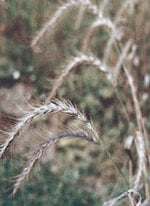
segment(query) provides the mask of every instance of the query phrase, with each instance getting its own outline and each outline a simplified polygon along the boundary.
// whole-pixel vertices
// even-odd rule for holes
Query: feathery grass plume
[[[116,40],[120,40],[122,38],[124,31],[123,33],[123,29],[118,27],[117,30],[112,30],[112,32],[108,41],[106,45],[106,48],[104,52],[104,58],[103,58],[105,63],[107,63],[109,59],[110,52],[112,49],[112,47]],[[132,6],[132,7],[138,3],[139,3],[141,2],[137,0],[133,0],[131,3],[131,0],[125,0],[115,17],[114,22],[115,25],[119,25],[117,24],[122,20],[122,16],[123,14],[127,9],[127,8]]]
[[[65,69],[63,70],[61,75],[58,78],[54,84],[50,93],[48,97],[47,96],[47,101],[50,101],[56,94],[56,93],[62,84],[64,80],[72,69],[76,67],[81,64],[90,64],[97,67],[99,70],[103,72],[108,73],[108,68],[103,64],[102,63],[99,58],[96,57],[91,55],[86,55],[82,53],[80,53],[80,55],[76,57],[72,58],[66,66],[64,66]]]
[[[33,107],[33,109],[25,114],[25,116],[20,119],[20,120],[12,130],[9,134],[8,137],[5,142],[1,145],[0,146],[0,158],[2,158],[2,157],[7,150],[12,144],[15,140],[15,139],[21,135],[22,130],[24,130],[26,126],[36,119],[41,118],[41,116],[50,114],[58,112],[62,112],[67,114],[70,115],[74,116],[81,121],[86,123],[86,126],[93,131],[95,135],[95,139],[98,139],[98,135],[97,133],[92,126],[87,120],[85,116],[75,107],[69,102],[65,101],[55,100],[54,101],[48,104],[43,105],[38,107]]]
[[[130,198],[129,199],[131,206],[140,206],[141,204],[141,197],[139,193],[132,189],[128,190],[127,192],[125,192],[119,196],[110,200],[106,202],[104,202],[103,206],[112,206],[116,205],[116,203],[121,201],[122,200],[126,198]]]
[[[15,195],[18,190],[21,186],[25,180],[27,178],[28,178],[29,175],[31,171],[35,165],[41,158],[43,154],[45,151],[46,150],[51,147],[54,145],[52,144],[54,144],[59,140],[49,139],[49,141],[48,141],[43,144],[42,145],[37,151],[37,153],[36,151],[33,158],[31,158],[31,159],[23,170],[21,174],[17,176],[17,179],[14,185],[14,189],[13,190],[12,195]]]
[[[61,132],[58,134],[48,137],[37,150],[33,156],[28,162],[26,166],[23,170],[20,175],[18,175],[16,182],[15,182],[13,191],[12,195],[15,195],[18,190],[24,182],[27,179],[33,168],[36,164],[37,162],[41,161],[43,157],[47,150],[50,150],[53,145],[54,144],[55,144],[59,141],[64,138],[79,138],[84,139],[88,141],[92,141],[96,143],[99,141],[95,142],[95,137],[90,136],[88,133],[88,131],[84,131],[80,129],[76,131],[69,131]]]
[[[48,31],[54,27],[55,27],[59,20],[65,15],[74,7],[80,7],[81,5],[88,8],[88,9],[92,11],[92,13],[97,13],[97,7],[89,0],[80,0],[74,1],[76,0],[70,0],[70,1],[64,4],[58,8],[58,9],[53,16],[49,18],[49,19],[37,33],[37,34],[33,39],[31,43],[31,47],[34,48],[37,44],[43,37]]]

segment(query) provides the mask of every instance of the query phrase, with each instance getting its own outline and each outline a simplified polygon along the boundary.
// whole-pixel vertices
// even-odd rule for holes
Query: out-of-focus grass
[[[28,205],[28,206],[32,205],[36,205],[43,206],[41,205],[62,206],[67,205],[72,206],[79,205],[77,206],[89,205],[93,205],[95,206],[101,204],[101,198],[94,195],[94,193],[85,191],[82,187],[80,181],[79,176],[75,170],[69,169],[60,170],[59,172],[51,172],[50,164],[43,164],[40,170],[37,175],[37,170],[33,172],[32,179],[24,188],[23,190],[19,192],[17,196],[13,197],[10,196],[12,185],[12,179],[10,178],[15,172],[18,162],[4,161],[0,168],[1,177],[0,182],[0,191],[1,189],[0,198],[0,205],[5,206],[11,206]],[[15,167],[12,166],[15,164]]]

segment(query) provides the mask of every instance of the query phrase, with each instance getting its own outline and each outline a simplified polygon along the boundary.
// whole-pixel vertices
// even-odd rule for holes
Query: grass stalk
[[[92,65],[99,69],[101,72],[108,73],[108,70],[104,64],[103,65],[99,58],[96,57],[91,55],[86,55],[82,53],[80,53],[80,55],[71,59],[65,67],[64,65],[64,69],[61,74],[58,78],[54,84],[50,93],[47,98],[47,101],[50,101],[56,94],[59,88],[60,88],[68,74],[69,74],[71,70],[82,64]]]

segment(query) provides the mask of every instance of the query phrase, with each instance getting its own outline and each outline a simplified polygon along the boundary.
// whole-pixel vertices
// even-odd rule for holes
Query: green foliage
[[[0,168],[1,177],[0,182],[0,191],[1,189],[0,198],[0,206],[14,206],[25,205],[29,206],[36,205],[43,206],[41,205],[62,206],[66,205],[71,206],[86,206],[91,205],[96,206],[100,203],[100,199],[95,197],[94,194],[88,192],[84,190],[80,184],[79,176],[75,174],[76,172],[68,168],[55,173],[51,172],[50,164],[42,164],[40,171],[37,176],[37,171],[33,172],[32,180],[24,187],[23,191],[20,191],[18,195],[14,197],[10,197],[10,192],[12,188],[12,180],[9,178],[14,175],[18,162],[4,161]],[[11,167],[15,164],[15,167]]]

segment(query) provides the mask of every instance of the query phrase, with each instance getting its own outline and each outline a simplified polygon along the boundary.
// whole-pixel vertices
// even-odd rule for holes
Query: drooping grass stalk
[[[119,60],[116,66],[117,70],[116,71],[116,77],[118,76],[118,72],[121,65],[122,64],[129,83],[134,104],[137,122],[140,135],[135,135],[137,136],[135,140],[139,142],[138,140],[142,140],[141,147],[137,148],[137,150],[139,158],[138,170],[135,182],[134,189],[138,191],[140,180],[143,173],[146,180],[147,182],[147,172],[145,160],[145,150],[144,139],[147,144],[149,143],[146,137],[142,137],[143,132],[145,131],[145,127],[143,123],[143,119],[139,104],[139,102],[137,98],[135,86],[133,82],[133,79],[129,71],[125,65],[124,66],[123,60],[127,54],[131,44],[131,41],[129,45],[127,42],[126,46],[127,45],[124,50],[125,52],[122,51],[122,55],[120,55],[120,62]],[[104,56],[104,62],[107,62],[107,59],[110,53],[110,49],[112,45],[116,40],[115,34],[112,34],[112,37],[110,38],[110,42],[108,42],[108,47],[106,47],[106,52]],[[147,183],[145,183],[145,188],[146,198],[149,198],[149,187]],[[121,15],[126,7],[127,7],[129,3],[132,3],[126,1],[124,6],[121,9],[118,16]],[[131,200],[131,195],[129,198],[132,206],[138,205],[135,203],[136,202]],[[121,50],[119,46],[119,51],[121,54]],[[115,203],[111,204],[109,205],[114,205]],[[116,23],[117,21],[117,20],[118,17],[116,19]],[[118,46],[118,41],[117,44]],[[139,143],[137,146],[138,147]],[[148,147],[147,150],[148,152]]]
[[[115,23],[114,23],[109,19],[104,17],[104,12],[105,8],[109,2],[109,0],[104,1],[100,2],[99,9],[97,8],[96,18],[93,22],[89,27],[83,40],[82,50],[81,48],[81,50],[85,52],[87,50],[91,36],[95,33],[97,28],[101,26],[104,26],[110,28],[111,32],[111,34],[114,33],[118,32]],[[129,123],[129,116],[126,109],[125,108],[122,101],[119,91],[118,91],[116,86],[115,75],[112,70],[113,69],[109,69],[109,67],[106,63],[107,66],[105,66],[109,72],[109,80],[114,89],[117,98],[120,104],[126,121]],[[123,59],[125,58],[121,55],[119,60],[118,62],[117,69],[118,71],[120,67]],[[104,59],[103,62],[105,62]],[[125,51],[124,53],[126,53]]]
[[[51,16],[48,21],[43,25],[42,29],[40,29],[37,33],[37,34],[33,39],[31,43],[31,47],[34,48],[36,45],[43,37],[52,27],[56,26],[56,25],[60,19],[61,18],[73,7],[77,5],[77,2],[73,1],[70,1],[66,3],[60,7],[59,8],[55,13],[52,18]]]
[[[130,72],[125,63],[122,63],[123,68],[129,84],[131,91],[131,93],[134,105],[135,111],[137,122],[138,128],[140,132],[141,130],[141,133],[145,134],[144,130],[145,131],[146,130],[143,119],[142,113],[140,108],[139,101],[138,99],[136,89],[137,91],[135,84],[134,85],[134,80]],[[121,48],[118,42],[116,42],[116,47],[118,51],[118,53],[121,53]],[[149,142],[146,135],[144,135],[145,140],[146,144],[148,147],[149,149]]]
[[[112,206],[116,204],[116,202],[117,202],[127,197],[127,192],[126,192],[122,194],[121,195],[106,202],[104,202],[103,206]]]
[[[31,111],[27,112],[26,111],[26,115],[20,119],[20,120],[8,135],[8,137],[2,145],[0,145],[0,158],[2,158],[4,154],[5,154],[7,150],[12,144],[16,139],[16,138],[20,137],[21,133],[25,128],[28,124],[30,124],[33,120],[41,118],[44,115],[52,114],[53,113],[62,112],[73,116],[81,121],[86,123],[87,128],[94,132],[95,136],[95,141],[98,137],[98,135],[97,133],[93,127],[91,123],[89,123],[84,115],[75,107],[69,102],[57,100],[54,101],[48,104],[43,105],[38,107],[34,107]]]
[[[128,190],[127,192],[125,192],[119,196],[110,200],[106,202],[104,202],[103,206],[115,206],[116,204],[117,203],[125,199],[125,198],[129,198],[130,204],[132,206],[140,206],[141,204],[141,197],[139,193],[132,189]]]
[[[139,132],[137,132],[135,140],[136,142],[136,144],[138,156],[139,161],[138,162],[138,169],[135,182],[134,181],[134,186],[133,188],[136,192],[139,188],[139,186],[142,175],[144,175],[145,183],[145,190],[146,198],[148,199],[150,196],[149,190],[149,186],[147,182],[147,177],[148,177],[147,173],[146,162],[145,157],[146,159],[145,152],[147,151],[148,153],[148,148],[150,147],[146,147],[145,143],[148,145],[149,145],[148,139],[147,138],[143,136],[145,128],[145,127],[143,124],[143,119],[139,104],[139,102],[137,98],[136,90],[135,86],[133,82],[133,78],[123,61],[124,58],[125,60],[125,56],[124,54],[125,52],[127,56],[127,49],[128,51],[131,45],[131,43],[130,40],[128,44],[128,41],[125,47],[123,52],[120,47],[118,42],[117,41],[117,45],[119,52],[120,53],[122,53],[122,55],[120,55],[121,59],[120,63],[118,63],[118,68],[122,65],[125,73],[128,80],[129,85],[131,90],[132,97],[134,104],[137,122]],[[132,195],[130,195],[129,198],[130,202],[132,206],[140,205],[141,204],[141,200],[137,205],[136,203],[133,199],[132,201]],[[117,199],[118,202],[118,198],[122,197],[122,195],[118,197],[114,199],[112,200],[114,201],[106,202],[109,204],[105,204],[111,206],[115,204]]]
[[[82,49],[80,50],[85,51],[86,51],[89,45],[90,40],[93,35],[94,35],[96,31],[99,27],[103,26],[111,30],[117,29],[116,28],[116,27],[114,23],[108,18],[107,19],[104,15],[104,11],[106,7],[109,2],[109,0],[105,0],[99,3],[99,9],[97,6],[97,11],[95,20],[93,22],[89,27],[87,30],[86,34],[83,40]]]
[[[104,51],[104,57],[103,59],[106,64],[108,62],[110,53],[111,53],[112,47],[116,40],[120,40],[120,39],[122,36],[124,32],[123,32],[122,28],[117,28],[117,30],[112,30],[112,32],[108,41],[107,42],[106,47]],[[129,6],[130,9],[131,5],[133,7],[138,3],[139,5],[140,1],[136,0],[130,1],[132,0],[125,0],[123,4],[121,6],[118,12],[115,17],[114,22],[115,25],[119,25],[117,24],[122,20],[122,16],[125,11],[126,11]]]
[[[94,66],[100,70],[101,71],[105,73],[108,73],[108,68],[103,64],[102,63],[99,58],[96,57],[91,55],[86,55],[82,53],[80,55],[71,59],[65,67],[64,65],[64,69],[61,74],[58,78],[54,84],[50,93],[48,97],[47,96],[47,101],[50,101],[56,94],[56,93],[60,87],[71,70],[75,68],[79,65],[83,64],[87,64],[87,65],[89,64]]]
[[[122,65],[126,76],[128,80],[129,85],[131,90],[131,93],[134,105],[136,118],[139,132],[140,132],[140,138],[143,138],[144,152],[146,147],[146,152],[149,159],[149,153],[148,155],[149,147],[149,142],[147,138],[148,137],[144,135],[144,130],[146,130],[144,123],[142,114],[139,103],[137,96],[136,89],[133,78],[129,70],[126,65],[126,64],[123,63]],[[147,183],[145,183],[145,189],[146,197],[149,198],[150,198],[150,194],[149,187]],[[147,179],[147,171],[146,164],[143,169],[145,179]],[[117,48],[120,53],[121,51],[121,50],[120,46],[118,42],[116,42]],[[141,170],[139,165],[139,169],[138,173],[141,174]],[[136,135],[137,138],[139,138],[139,135]],[[139,159],[141,158],[139,155]],[[139,174],[138,176],[140,176]]]
[[[63,17],[65,15],[73,8],[76,7],[80,7],[82,4],[82,6],[87,8],[93,12],[91,13],[97,13],[97,7],[89,0],[71,0],[69,1],[58,8],[58,9],[54,14],[53,16],[49,18],[49,19],[37,33],[37,34],[33,39],[31,43],[31,47],[34,48],[47,32],[53,31],[53,29],[57,24]]]
[[[98,28],[102,26],[108,28],[110,31],[111,29],[111,32],[115,30],[116,28],[115,24],[109,19],[102,16],[102,12],[101,14],[99,14],[95,21],[91,24],[87,31],[85,36],[83,40],[82,51],[86,51],[88,47],[90,40],[95,33]]]
[[[106,202],[104,202],[103,206],[112,206],[116,204],[116,202],[117,202],[127,197],[127,193],[126,192],[122,194],[121,195]]]
[[[90,136],[87,131],[81,131],[79,128],[79,131],[70,131],[62,132],[56,135],[53,135],[54,137],[51,136],[47,138],[37,150],[33,156],[33,157],[30,158],[27,164],[23,170],[20,175],[18,175],[17,179],[14,185],[14,189],[13,190],[12,195],[15,195],[18,190],[28,177],[30,174],[33,168],[37,163],[41,161],[43,157],[47,150],[50,150],[52,146],[62,139],[65,138],[79,138],[84,139],[86,140],[95,142],[95,137]]]

